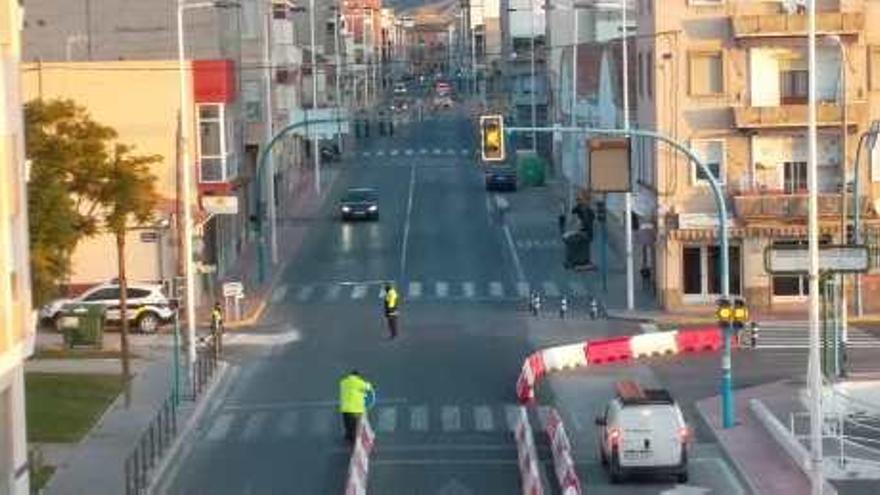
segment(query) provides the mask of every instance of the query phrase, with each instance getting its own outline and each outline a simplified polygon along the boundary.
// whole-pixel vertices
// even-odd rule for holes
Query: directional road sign
[[[870,269],[870,258],[868,248],[862,245],[827,245],[820,246],[819,261],[820,272],[832,273],[864,273]],[[768,273],[775,275],[789,275],[808,274],[809,268],[809,260],[808,245],[796,245],[794,246],[770,246],[765,251],[765,267]]]

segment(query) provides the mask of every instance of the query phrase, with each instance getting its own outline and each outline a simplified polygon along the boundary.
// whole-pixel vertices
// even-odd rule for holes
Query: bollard
[[[759,336],[759,327],[756,321],[752,321],[750,325],[750,344],[752,349],[756,349]]]
[[[568,309],[568,303],[567,299],[564,295],[560,302],[559,313],[560,319],[565,319]]]
[[[589,305],[590,306],[589,310],[590,318],[594,320],[598,319],[599,313],[599,308],[597,299],[595,297],[591,297]]]

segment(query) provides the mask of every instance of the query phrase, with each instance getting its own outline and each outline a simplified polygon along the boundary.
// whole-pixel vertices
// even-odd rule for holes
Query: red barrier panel
[[[700,328],[679,330],[676,336],[679,352],[717,351],[723,346],[723,335],[721,329],[716,326],[714,327],[706,327]]]
[[[541,352],[536,352],[529,356],[528,360],[532,371],[535,382],[536,382],[542,378],[545,371],[544,365]]]
[[[519,377],[517,381],[516,388],[517,397],[520,403],[528,403],[534,400],[534,385],[542,378],[545,371],[541,353],[540,351],[532,354],[525,360]]]
[[[628,360],[632,358],[632,354],[630,344],[630,337],[618,337],[594,341],[588,341],[586,351],[588,364],[592,365],[597,364]]]

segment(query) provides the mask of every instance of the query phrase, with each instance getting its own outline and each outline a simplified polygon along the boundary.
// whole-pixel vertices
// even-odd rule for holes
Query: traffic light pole
[[[728,213],[722,189],[716,178],[708,167],[690,148],[667,136],[658,132],[640,129],[615,129],[588,127],[563,127],[559,126],[549,127],[516,127],[505,127],[506,132],[514,133],[553,132],[613,137],[642,137],[663,142],[687,156],[703,173],[708,180],[717,209],[720,248],[721,280],[721,297],[727,299],[730,295],[729,270],[730,266],[729,255]],[[732,330],[729,324],[724,327],[724,349],[721,362],[722,374],[721,383],[722,421],[724,429],[732,427],[735,419],[732,386],[732,365],[731,352]]]

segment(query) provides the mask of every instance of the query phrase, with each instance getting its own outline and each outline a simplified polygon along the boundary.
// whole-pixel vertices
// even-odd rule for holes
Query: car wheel
[[[623,482],[624,476],[620,465],[619,456],[616,450],[612,452],[609,472],[611,484],[615,484]]]
[[[687,471],[682,472],[676,475],[676,479],[677,483],[681,484],[685,484],[689,481],[689,476]]]
[[[154,313],[148,312],[139,316],[136,322],[137,327],[140,332],[145,333],[155,333],[159,326],[159,318]]]

